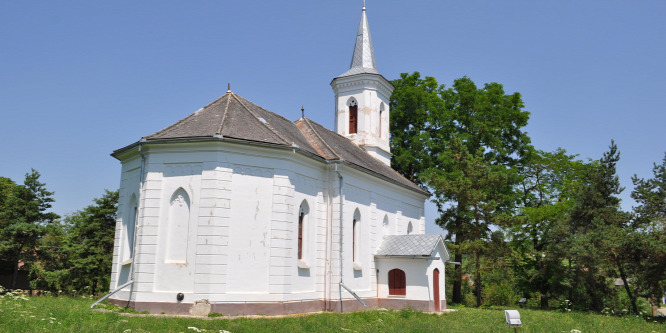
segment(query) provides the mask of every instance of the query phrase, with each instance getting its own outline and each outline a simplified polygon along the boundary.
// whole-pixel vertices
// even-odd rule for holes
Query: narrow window
[[[360,213],[358,209],[356,209],[353,219],[352,228],[352,252],[353,262],[358,263],[361,256],[361,244],[362,240],[361,233],[361,217]]]
[[[306,200],[303,200],[299,208],[298,214],[297,237],[297,258],[300,260],[307,258],[308,244],[308,222],[309,206]]]
[[[129,204],[129,209],[127,215],[123,219],[124,237],[122,257],[123,262],[129,262],[129,260],[133,259],[134,249],[134,241],[135,225],[138,219],[138,206],[136,196],[133,194],[131,197]]]
[[[383,220],[383,227],[384,235],[388,235],[389,233],[389,221],[388,216],[385,216]]]
[[[353,259],[354,263],[356,260],[356,256],[357,238],[357,222],[358,222],[355,218],[353,221],[353,240],[352,245]]]
[[[413,231],[413,227],[412,222],[409,222],[408,225],[407,229],[407,233],[408,235],[412,233]]]
[[[133,213],[132,218],[128,226],[128,235],[129,253],[129,257],[133,259],[134,253],[134,238],[135,228],[136,222],[138,218],[138,210],[137,206],[133,206]]]
[[[357,103],[355,99],[351,99],[348,103],[349,109],[349,134],[353,134],[357,133],[358,111],[358,107]]]
[[[382,120],[385,107],[383,101],[380,105],[379,116],[378,135],[379,138],[382,138]]]
[[[303,245],[303,223],[304,213],[302,210],[299,215],[298,230],[298,259],[302,259]]]
[[[404,271],[396,268],[388,271],[389,289],[389,295],[393,295],[406,296],[406,279]]]

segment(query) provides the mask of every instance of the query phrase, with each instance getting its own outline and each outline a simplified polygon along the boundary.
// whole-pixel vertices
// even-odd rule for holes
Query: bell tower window
[[[352,98],[353,99],[350,99],[348,103],[347,102],[349,109],[349,134],[353,134],[357,133],[358,113],[358,106],[356,100]]]
[[[379,113],[378,126],[378,137],[381,138],[382,138],[382,130],[383,132],[382,123],[382,119],[384,114],[385,108],[383,101],[380,105]]]

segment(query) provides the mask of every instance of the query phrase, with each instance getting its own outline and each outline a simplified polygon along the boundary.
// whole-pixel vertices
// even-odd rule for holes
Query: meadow
[[[377,310],[342,314],[326,313],[280,317],[242,318],[229,319],[222,316],[212,316],[205,318],[177,317],[139,314],[109,305],[103,305],[94,311],[89,308],[95,299],[89,297],[41,296],[30,297],[22,294],[8,293],[0,297],[0,331],[5,332],[177,332],[217,332],[221,333],[256,332],[462,332],[514,332],[505,325],[504,312],[500,309],[485,309],[459,308],[454,312],[439,314],[431,314],[408,310]],[[620,317],[579,312],[566,312],[519,309],[524,326],[517,332],[666,332],[666,324],[662,321],[633,316]]]

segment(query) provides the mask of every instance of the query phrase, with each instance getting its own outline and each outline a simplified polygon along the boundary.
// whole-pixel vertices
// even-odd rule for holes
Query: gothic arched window
[[[357,208],[354,215],[352,226],[353,239],[352,240],[352,252],[353,262],[357,262],[360,256],[361,231],[361,218],[360,213]]]
[[[309,212],[309,207],[306,201],[304,199],[299,208],[298,223],[298,233],[297,256],[298,259],[303,259],[304,255],[304,248],[306,248],[304,241],[307,241],[306,233],[307,229],[307,216]]]

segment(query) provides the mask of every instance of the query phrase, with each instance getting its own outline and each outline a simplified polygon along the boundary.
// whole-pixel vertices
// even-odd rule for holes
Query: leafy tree
[[[452,122],[448,121],[451,117],[444,108],[444,104],[440,96],[444,88],[438,84],[435,78],[429,77],[422,79],[416,71],[412,76],[405,73],[401,74],[401,78],[393,81],[395,88],[391,97],[390,135],[391,149],[393,155],[391,163],[394,169],[410,180],[418,184],[427,185],[421,174],[435,165],[433,159],[442,148],[434,145],[435,140],[447,140],[452,132]]]
[[[455,242],[453,249],[455,261],[462,262],[463,250],[462,244],[485,237],[487,227],[494,223],[498,214],[511,209],[512,192],[510,187],[519,181],[518,173],[511,171],[522,159],[529,148],[529,137],[521,130],[527,123],[529,112],[522,110],[524,106],[519,93],[506,95],[501,84],[491,82],[480,89],[467,77],[455,80],[452,87],[447,89],[431,77],[421,78],[417,71],[410,75],[403,73],[399,79],[393,81],[395,89],[391,98],[391,149],[394,154],[392,166],[406,177],[433,190],[441,213],[438,223],[449,231],[446,238]],[[450,188],[440,188],[448,178],[467,177],[464,172],[456,168],[465,164],[456,163],[456,153],[460,154],[463,145],[478,166],[485,165],[487,170],[503,176],[503,185],[495,188],[485,187],[488,191],[475,203],[465,202],[466,198]],[[452,302],[461,303],[462,267],[456,266]],[[454,140],[461,146],[452,150]]]
[[[46,226],[59,218],[57,214],[47,211],[51,206],[53,193],[47,190],[44,183],[39,182],[40,173],[33,169],[30,173],[26,173],[24,185],[15,185],[5,199],[0,219],[3,225],[0,231],[0,254],[13,264],[13,276],[10,288],[15,288],[18,275],[19,263],[23,262],[28,268],[36,259],[36,245]],[[5,192],[8,183],[5,179]]]

